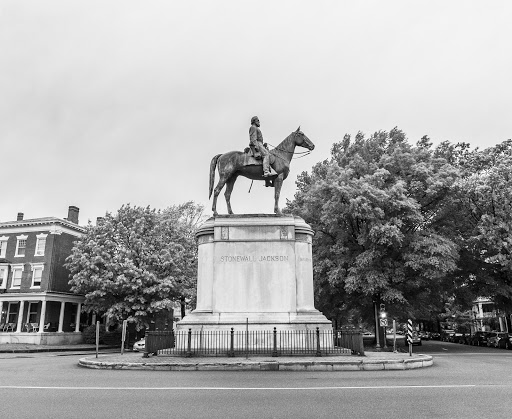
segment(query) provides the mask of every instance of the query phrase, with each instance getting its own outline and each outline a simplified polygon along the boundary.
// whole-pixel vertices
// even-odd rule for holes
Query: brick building
[[[81,342],[80,322],[81,306],[84,298],[71,292],[69,284],[69,272],[63,265],[73,246],[73,242],[83,234],[84,228],[78,225],[79,208],[70,205],[67,218],[49,217],[23,220],[23,214],[19,213],[16,221],[0,222],[0,343],[59,344]]]

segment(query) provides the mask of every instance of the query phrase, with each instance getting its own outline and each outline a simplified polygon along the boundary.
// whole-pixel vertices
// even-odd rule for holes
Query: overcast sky
[[[12,221],[22,211],[27,219],[48,216],[66,217],[69,204],[80,207],[80,224],[117,210],[124,203],[161,208],[191,200],[205,205],[209,215],[208,180],[210,161],[218,153],[243,149],[247,144],[251,116],[259,115],[264,139],[275,146],[300,125],[302,130],[317,146],[312,155],[292,162],[290,175],[282,187],[281,206],[294,195],[296,176],[329,156],[331,145],[348,133],[386,131],[398,125],[413,143],[426,134],[434,141],[464,141],[484,149],[512,137],[511,39],[512,2],[508,1],[250,1],[70,1],[0,1],[0,164],[1,172],[0,221]],[[231,200],[235,213],[273,213],[273,190],[256,181],[249,195],[250,180],[238,178]],[[218,212],[227,213],[223,195],[219,197]]]

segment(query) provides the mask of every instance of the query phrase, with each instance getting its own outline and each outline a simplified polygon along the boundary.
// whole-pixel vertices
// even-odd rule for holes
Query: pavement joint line
[[[0,386],[1,390],[18,389],[27,390],[31,389],[36,390],[78,390],[82,391],[89,390],[97,390],[102,391],[106,390],[133,391],[167,391],[171,390],[194,391],[251,391],[276,391],[319,390],[385,390],[408,389],[423,389],[427,388],[436,389],[465,388],[488,387],[503,387],[503,385],[485,384],[486,385],[474,384],[456,384],[452,385],[403,385],[381,386],[334,386],[320,387],[316,386],[308,387],[89,387],[79,386],[75,387],[67,386]]]

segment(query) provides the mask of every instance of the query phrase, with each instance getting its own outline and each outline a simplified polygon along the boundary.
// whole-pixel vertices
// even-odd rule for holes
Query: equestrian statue
[[[267,186],[272,186],[275,190],[275,199],[274,210],[275,214],[281,214],[278,204],[283,181],[287,178],[290,168],[290,163],[295,152],[295,146],[302,146],[311,152],[315,146],[307,136],[300,131],[300,126],[275,148],[269,151],[263,141],[258,117],[252,117],[250,131],[250,144],[244,152],[236,151],[216,155],[212,160],[210,165],[209,188],[209,198],[213,194],[213,203],[212,208],[214,216],[218,215],[216,210],[217,198],[222,189],[226,184],[225,197],[229,214],[233,214],[230,202],[230,198],[236,178],[240,175],[253,180],[264,180]],[[214,190],[215,172],[217,167],[220,178]]]

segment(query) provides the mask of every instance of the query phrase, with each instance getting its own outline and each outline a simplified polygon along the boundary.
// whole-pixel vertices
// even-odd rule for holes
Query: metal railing
[[[271,330],[235,330],[231,327],[231,330],[216,330],[160,331],[146,332],[145,356],[152,354],[159,355],[192,357],[193,356],[226,356],[230,357],[255,355],[282,356],[307,355],[321,356],[336,355],[364,354],[362,332],[351,329],[342,329],[333,331],[316,329],[294,330],[285,330],[279,331],[275,328]]]
[[[145,338],[145,354],[154,353],[158,353],[161,349],[173,348],[175,345],[175,336],[174,331],[146,331]]]

